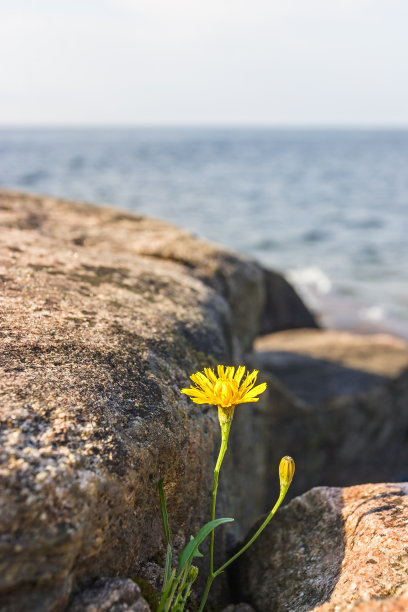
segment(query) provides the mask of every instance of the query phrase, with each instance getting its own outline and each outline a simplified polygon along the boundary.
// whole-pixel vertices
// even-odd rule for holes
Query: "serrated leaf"
[[[203,557],[203,554],[197,548],[194,553],[193,555],[193,559],[195,557],[199,557],[199,558]],[[194,536],[191,535],[190,538],[190,542],[194,540]]]

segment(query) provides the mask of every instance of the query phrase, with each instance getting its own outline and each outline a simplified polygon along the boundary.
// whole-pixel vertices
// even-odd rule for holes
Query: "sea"
[[[94,203],[101,203],[167,220],[200,236],[240,252],[285,275],[325,326],[363,332],[389,332],[408,339],[408,129],[195,128],[141,127],[95,128],[0,128],[0,183],[2,187]]]

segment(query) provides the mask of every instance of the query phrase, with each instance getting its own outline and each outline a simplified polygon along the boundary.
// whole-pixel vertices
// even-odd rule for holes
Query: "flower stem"
[[[221,444],[218,457],[214,471],[211,511],[211,520],[215,519],[216,502],[218,485],[219,474],[221,467],[227,448],[228,440],[235,407],[226,408],[218,407],[218,413],[221,430]],[[209,591],[215,576],[214,573],[213,561],[214,555],[214,530],[212,530],[210,537],[209,570],[208,576],[202,600],[200,605],[199,612],[202,612],[208,596]]]
[[[212,583],[214,579],[214,575],[210,574],[208,577],[201,603],[198,612],[202,612],[204,608]]]
[[[216,501],[218,485],[219,474],[222,462],[227,449],[228,437],[229,431],[229,427],[226,433],[223,432],[220,450],[217,461],[214,471],[213,486],[212,494],[211,517],[210,521],[215,519]],[[214,530],[212,530],[210,538],[210,547],[209,570],[209,574],[213,574],[213,563],[214,541]]]
[[[233,562],[247,550],[258,537],[268,524],[273,517],[276,512],[284,499],[288,489],[281,489],[279,497],[275,505],[267,516],[265,520],[256,532],[248,542],[231,558],[225,563],[213,574],[214,578],[220,574]]]

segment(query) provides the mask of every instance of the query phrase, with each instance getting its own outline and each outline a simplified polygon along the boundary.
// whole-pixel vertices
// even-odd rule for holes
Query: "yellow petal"
[[[200,404],[206,404],[210,403],[207,399],[193,398],[192,396],[191,400],[195,403]]]
[[[265,391],[267,387],[267,383],[263,383],[259,385],[258,385],[252,389],[246,392],[243,398],[246,402],[249,398],[252,398],[258,395],[259,395]]]
[[[213,383],[209,380],[206,375],[200,372],[197,372],[196,377],[200,380],[200,384],[204,387],[209,387],[211,390],[213,387]]]
[[[259,371],[255,370],[251,373],[248,372],[248,373],[245,379],[242,384],[242,389],[246,389],[255,383]]]
[[[198,372],[190,376],[191,380],[198,386],[202,388],[203,390],[212,389],[212,385],[205,375],[200,372]]]
[[[234,378],[238,385],[239,385],[243,376],[245,372],[245,366],[239,366],[235,374]]]
[[[202,390],[195,388],[191,388],[187,389],[182,389],[180,392],[190,396],[194,396],[198,397],[207,398],[207,395]]]
[[[259,400],[259,398],[258,397],[254,398],[247,398],[245,397],[237,401],[237,404],[247,403],[258,402]]]
[[[222,365],[218,365],[217,367],[218,375],[220,378],[224,378],[225,377],[224,366]]]
[[[235,368],[230,366],[229,365],[226,369],[225,377],[230,380],[233,380]]]
[[[204,371],[207,378],[211,381],[215,383],[217,379],[217,378],[212,368],[204,368]]]

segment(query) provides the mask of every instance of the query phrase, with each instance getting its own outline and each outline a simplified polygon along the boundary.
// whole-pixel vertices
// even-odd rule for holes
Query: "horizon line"
[[[303,130],[408,130],[408,123],[369,123],[365,124],[354,122],[344,123],[248,123],[223,123],[219,122],[209,123],[192,122],[186,123],[151,122],[138,123],[134,122],[124,123],[88,123],[84,122],[72,123],[0,123],[0,129],[111,129],[227,129],[244,129]]]

